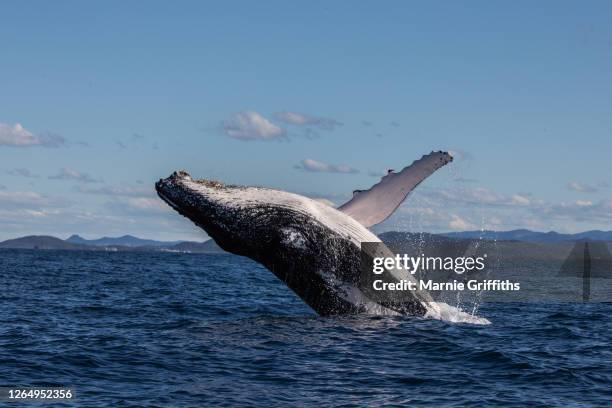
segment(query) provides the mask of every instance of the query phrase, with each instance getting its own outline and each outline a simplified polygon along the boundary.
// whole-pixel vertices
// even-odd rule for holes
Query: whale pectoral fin
[[[446,152],[439,151],[425,155],[398,173],[390,172],[383,177],[381,181],[373,186],[368,190],[363,190],[353,195],[352,199],[338,208],[340,210],[367,227],[380,223],[389,217],[405,199],[410,192],[426,178],[440,168],[453,160],[452,156]]]

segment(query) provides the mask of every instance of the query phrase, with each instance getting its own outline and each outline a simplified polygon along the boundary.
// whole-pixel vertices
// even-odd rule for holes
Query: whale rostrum
[[[395,255],[363,224],[372,225],[385,219],[392,213],[414,187],[435,170],[452,160],[451,156],[444,152],[432,152],[398,173],[391,173],[370,189],[356,194],[350,201],[339,209],[298,194],[266,188],[229,185],[209,180],[195,180],[185,171],[174,172],[169,178],[159,180],[155,186],[159,196],[178,212],[206,231],[222,249],[231,253],[248,257],[262,264],[283,282],[317,313],[324,316],[362,313],[407,315],[440,317],[445,312],[444,305],[433,301],[426,291],[408,291],[399,298],[385,301],[369,298],[359,285],[361,270],[361,242],[374,242],[377,253],[367,255],[390,257]],[[397,279],[415,279],[409,274],[403,275],[396,271],[388,271]],[[382,205],[386,196],[389,204]]]

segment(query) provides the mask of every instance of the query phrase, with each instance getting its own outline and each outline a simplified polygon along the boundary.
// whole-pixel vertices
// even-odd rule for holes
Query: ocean
[[[123,253],[28,250],[0,250],[0,387],[69,387],[75,391],[75,399],[64,403],[46,402],[51,406],[115,407],[196,406],[288,406],[537,407],[607,407],[612,406],[612,303],[557,303],[553,302],[505,303],[482,302],[475,313],[492,321],[490,325],[461,324],[423,318],[370,316],[319,317],[266,269],[248,259],[227,254]],[[23,402],[4,401],[0,405],[23,406]],[[545,264],[537,264],[532,272],[547,268]]]

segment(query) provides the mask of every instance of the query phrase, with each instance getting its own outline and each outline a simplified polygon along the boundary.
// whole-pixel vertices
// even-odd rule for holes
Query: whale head
[[[339,240],[346,240],[358,249],[361,242],[381,242],[376,236],[354,219],[330,206],[300,195],[266,188],[229,185],[214,180],[195,180],[186,171],[179,171],[164,179],[160,179],[155,186],[158,195],[173,208],[202,228],[226,251],[250,257],[264,264],[270,253],[290,254],[294,256],[311,251],[320,251],[323,247],[332,245]]]
[[[244,246],[248,245],[248,241],[242,242],[239,231],[242,218],[234,211],[233,198],[240,187],[227,185],[213,180],[194,180],[186,171],[177,171],[165,179],[161,179],[154,185],[159,197],[183,216],[187,217],[204,230],[224,249],[231,252],[238,253]]]

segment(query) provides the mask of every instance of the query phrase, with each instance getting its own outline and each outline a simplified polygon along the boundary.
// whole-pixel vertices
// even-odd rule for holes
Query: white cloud
[[[529,194],[521,194],[505,195],[489,189],[485,187],[435,189],[424,187],[420,187],[418,191],[426,198],[439,203],[451,202],[455,204],[468,205],[475,205],[491,207],[511,207],[537,205],[542,205],[544,201],[536,199]]]
[[[131,208],[137,210],[151,211],[158,212],[168,212],[170,209],[168,205],[158,198],[138,197],[134,198],[128,198],[125,203]]]
[[[207,238],[205,233],[183,217],[177,217],[175,212],[168,207],[168,212],[140,210],[123,205],[124,211],[117,207],[109,208],[108,207],[79,209],[27,208],[3,209],[0,204],[0,240],[29,235],[51,235],[64,238],[75,233],[84,234],[92,237],[125,235],[129,233],[145,238],[164,240],[189,239],[202,241]],[[143,207],[143,203],[134,203],[134,207]]]
[[[223,123],[223,131],[229,137],[241,140],[272,140],[280,138],[284,135],[283,129],[274,124],[257,112],[251,111],[235,113],[231,118]]]
[[[65,140],[60,136],[48,134],[49,135],[36,135],[27,130],[19,123],[12,126],[4,123],[0,123],[0,146],[23,147],[41,146],[46,147],[58,147],[65,144]]]
[[[312,200],[314,200],[329,206],[331,207],[335,207],[336,206],[335,203],[328,199],[322,198],[315,198]]]
[[[0,192],[0,203],[4,206],[11,204],[21,205],[27,203],[33,204],[41,201],[43,197],[39,194],[34,192],[6,192],[2,191],[4,192]]]
[[[294,168],[310,172],[316,172],[339,173],[358,173],[358,170],[346,165],[337,165],[329,164],[321,162],[311,159],[305,159],[300,162],[300,164],[294,166]]]
[[[113,204],[88,206],[87,202],[80,199],[78,207],[75,203],[60,196],[50,196],[31,191],[12,191],[0,190],[0,240],[29,235],[53,235],[61,238],[76,233],[87,234],[93,237],[131,233],[139,236],[160,239],[191,239],[202,241],[206,239],[206,234],[183,217],[177,217],[177,213],[157,197],[113,197]]]
[[[593,193],[598,191],[599,190],[595,187],[585,183],[581,183],[576,181],[569,181],[567,184],[567,188],[570,190],[578,192],[589,193]]]
[[[473,229],[473,226],[466,220],[457,215],[453,214],[452,217],[451,221],[449,223],[449,227],[453,230],[459,230],[463,231],[471,229]]]
[[[526,194],[506,195],[482,188],[459,190],[440,190],[428,188],[419,188],[411,194],[396,216],[384,225],[385,230],[399,229],[395,225],[407,225],[409,230],[422,227],[424,231],[443,231],[449,227],[456,230],[462,229],[489,229],[504,230],[526,228],[545,231],[552,230],[563,232],[576,232],[593,229],[609,230],[612,223],[612,198],[598,201],[584,199],[567,202],[548,202]],[[468,222],[469,228],[461,221]],[[424,210],[432,209],[434,213]]]
[[[105,204],[105,207],[110,210],[113,214],[121,216],[142,217],[172,217],[176,215],[173,209],[163,201],[157,197],[115,197],[110,201]]]
[[[40,141],[37,137],[27,130],[23,128],[22,124],[17,123],[13,126],[7,125],[9,124],[0,123],[0,145],[17,146],[28,146],[39,145]]]
[[[49,179],[60,180],[65,180],[74,181],[82,183],[98,183],[102,181],[100,179],[96,179],[85,173],[82,173],[70,168],[62,168],[58,174],[48,177]]]
[[[531,202],[530,198],[524,195],[517,194],[513,194],[511,198],[511,202],[512,204],[521,205],[529,205]]]
[[[609,229],[612,221],[612,199],[598,201],[592,200],[577,200],[570,202],[548,202],[526,193],[504,194],[483,187],[469,188],[448,188],[444,189],[421,186],[412,193],[394,216],[382,224],[376,230],[403,230],[437,232],[443,232],[449,229],[459,230],[464,229],[485,229],[506,230],[522,228],[545,231],[552,230],[563,232],[576,232],[594,229]]]
[[[336,120],[331,118],[311,116],[294,112],[285,111],[274,114],[275,118],[285,123],[300,126],[311,126],[323,130],[332,131],[337,127],[342,126],[342,123]]]
[[[612,199],[607,199],[596,202],[585,200],[578,200],[571,202],[564,202],[556,204],[549,204],[533,209],[534,213],[541,217],[551,221],[556,220],[568,220],[576,222],[592,222],[609,226],[612,221]],[[604,226],[603,229],[609,229]]]
[[[4,190],[0,192],[0,209],[35,209],[39,210],[48,207],[64,207],[70,205],[65,199],[51,197],[40,194],[36,192],[28,191],[8,191]]]

